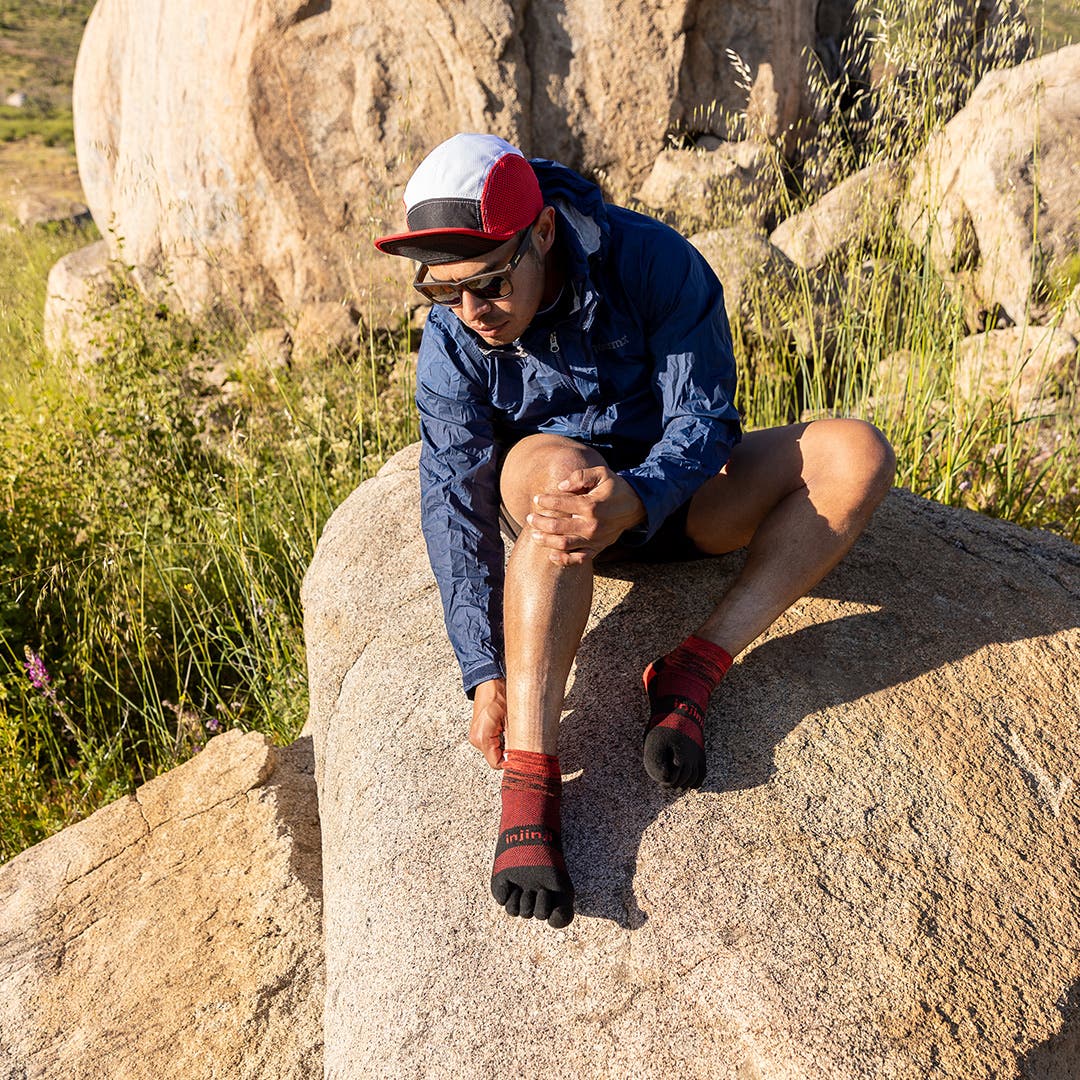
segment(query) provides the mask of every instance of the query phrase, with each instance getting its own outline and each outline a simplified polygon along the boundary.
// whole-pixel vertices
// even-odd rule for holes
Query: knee
[[[887,493],[892,485],[895,475],[896,461],[892,446],[880,430],[868,422],[855,419],[836,419],[813,423],[807,433],[822,425],[817,433],[818,453],[817,472],[844,486],[850,493],[853,500],[864,506],[875,507]]]
[[[508,454],[502,470],[500,484],[502,501],[519,525],[530,511],[533,496],[537,494],[556,493],[560,482],[575,470],[605,464],[603,457],[593,449],[563,436],[540,434],[526,437],[515,445]]]

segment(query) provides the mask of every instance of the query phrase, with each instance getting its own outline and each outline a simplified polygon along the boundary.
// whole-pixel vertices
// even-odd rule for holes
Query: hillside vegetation
[[[331,510],[393,451],[419,437],[411,390],[416,343],[407,332],[368,335],[362,352],[289,367],[246,347],[254,327],[235,313],[199,325],[155,305],[118,280],[119,300],[100,327],[106,342],[101,361],[49,356],[41,341],[45,278],[54,260],[94,238],[92,233],[40,226],[0,233],[0,422],[5,530],[0,539],[0,859],[6,858],[198,751],[210,735],[229,727],[263,730],[282,742],[295,738],[308,710],[298,585]],[[758,284],[751,301],[775,325],[810,325],[816,338],[805,349],[755,333],[755,318],[733,327],[742,379],[738,403],[750,427],[769,426],[828,411],[863,416],[881,425],[897,448],[900,485],[942,501],[1080,538],[1080,474],[1075,387],[1047,412],[1020,420],[1001,396],[959,406],[956,391],[958,344],[966,332],[963,312],[925,256],[892,230],[884,230],[836,270],[834,320],[823,326],[806,279]],[[814,162],[796,176],[777,153],[773,199],[786,215],[811,198],[817,173],[844,176],[868,157],[888,155],[898,137],[910,151],[947,118],[937,103],[963,98],[976,74],[934,67],[934,53],[919,56],[920,81],[879,104],[881,121],[866,120],[857,145],[852,141],[849,105],[822,94],[826,110]],[[39,100],[39,120],[62,114],[78,31],[90,3],[0,3],[5,80]],[[874,378],[885,357],[904,355],[902,409]],[[1047,33],[1064,33],[1077,21],[1071,9],[1048,6]],[[899,23],[883,28],[881,40],[929,49]],[[1080,277],[1080,265],[1066,270],[1051,300],[1061,308]],[[46,138],[44,127],[18,142]]]

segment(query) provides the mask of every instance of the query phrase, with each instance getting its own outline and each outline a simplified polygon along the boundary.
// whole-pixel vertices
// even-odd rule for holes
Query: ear
[[[549,205],[543,208],[534,227],[534,240],[540,255],[545,256],[550,251],[555,239],[555,208]]]

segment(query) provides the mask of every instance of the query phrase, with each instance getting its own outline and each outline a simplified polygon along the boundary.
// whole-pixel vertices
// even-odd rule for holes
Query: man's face
[[[522,335],[539,309],[545,294],[545,257],[552,243],[554,212],[546,208],[537,223],[532,227],[528,250],[511,272],[512,294],[502,299],[485,300],[463,290],[460,304],[451,308],[457,317],[490,346],[510,344]],[[519,237],[515,237],[480,259],[448,263],[427,267],[426,281],[457,282],[476,275],[504,267],[514,255],[519,245]]]

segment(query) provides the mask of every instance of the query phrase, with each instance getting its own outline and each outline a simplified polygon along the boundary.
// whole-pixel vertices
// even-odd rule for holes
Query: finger
[[[558,495],[554,494],[540,494],[533,497],[533,501],[537,512],[550,516],[564,517],[591,512],[593,500],[589,499],[587,495],[577,494]]]
[[[574,518],[570,516],[560,517],[548,516],[538,513],[532,513],[526,516],[526,523],[535,530],[547,532],[558,532],[568,527],[573,527]]]
[[[533,540],[543,546],[559,551],[568,552],[579,549],[586,543],[586,539],[579,535],[548,534],[535,531],[530,535]]]
[[[605,466],[599,466],[574,470],[558,484],[559,489],[565,491],[589,491],[603,481],[608,471]]]
[[[566,566],[580,565],[586,562],[593,557],[593,553],[586,551],[575,551],[573,552],[551,552],[549,555],[549,560],[557,565]]]
[[[549,535],[558,535],[588,539],[594,535],[598,527],[597,522],[591,518],[578,516],[563,518],[554,518],[531,514],[527,518],[527,522],[535,531]]]
[[[494,769],[499,769],[503,767],[502,759],[503,753],[501,745],[497,742],[492,743],[488,743],[483,749],[484,756],[489,765]]]

